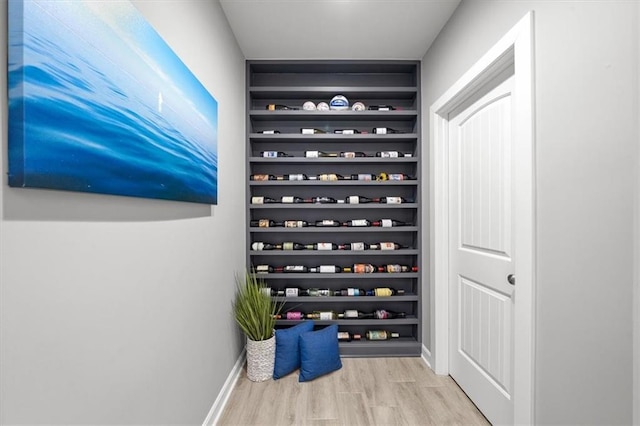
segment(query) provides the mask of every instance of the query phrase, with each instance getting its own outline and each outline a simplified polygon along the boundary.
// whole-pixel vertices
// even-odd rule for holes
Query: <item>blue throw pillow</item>
[[[326,327],[320,330],[307,332],[300,335],[300,351],[301,363],[299,377],[299,382],[310,381],[318,377],[339,369],[342,367],[339,351],[338,334],[338,328],[337,323]]]
[[[276,344],[275,361],[273,379],[279,379],[300,368],[299,336],[303,333],[312,331],[314,327],[314,321],[304,321],[292,327],[284,329],[279,329],[275,330]]]

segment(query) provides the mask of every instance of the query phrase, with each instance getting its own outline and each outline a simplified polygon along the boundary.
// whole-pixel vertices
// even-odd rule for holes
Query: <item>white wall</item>
[[[464,0],[423,59],[422,78],[424,111],[529,10],[535,11],[536,99],[536,163],[537,177],[536,288],[535,419],[537,424],[630,424],[632,420],[632,339],[634,260],[634,205],[638,190],[635,174],[638,164],[638,93],[637,2],[619,1],[532,1]],[[431,320],[425,327],[424,342],[432,349]],[[424,140],[428,140],[429,124],[426,115],[423,130]]]
[[[244,59],[229,28],[218,2],[194,0],[135,1],[137,7],[219,103],[219,205],[213,206],[155,200],[7,187],[7,101],[1,102],[2,132],[0,251],[1,364],[0,423],[59,424],[202,424],[243,347],[230,313],[235,271],[241,271],[245,262],[244,199]],[[1,5],[0,57],[6,57],[6,0]],[[6,99],[6,64],[0,74],[1,99]]]

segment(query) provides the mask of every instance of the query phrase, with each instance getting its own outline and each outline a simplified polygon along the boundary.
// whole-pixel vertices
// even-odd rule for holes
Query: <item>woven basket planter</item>
[[[247,339],[246,349],[247,357],[247,376],[251,381],[258,382],[266,381],[272,378],[274,370],[275,354],[275,334],[272,338],[261,341],[254,341],[250,339]]]

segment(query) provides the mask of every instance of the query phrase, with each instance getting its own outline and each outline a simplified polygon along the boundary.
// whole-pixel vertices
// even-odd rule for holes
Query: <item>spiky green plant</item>
[[[249,339],[256,341],[266,340],[272,337],[276,319],[275,316],[280,313],[282,307],[282,303],[273,302],[271,298],[265,291],[266,286],[263,279],[257,277],[255,272],[245,271],[244,275],[236,274],[236,295],[233,304],[233,310],[236,322]]]

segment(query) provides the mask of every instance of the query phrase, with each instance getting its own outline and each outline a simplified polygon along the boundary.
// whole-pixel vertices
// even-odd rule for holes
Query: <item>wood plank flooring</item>
[[[447,376],[437,376],[427,367],[422,359],[417,357],[391,358],[342,358],[342,369],[310,382],[298,383],[298,371],[279,380],[256,383],[248,380],[244,370],[239,379],[217,424],[221,426],[234,425],[267,425],[271,426],[292,425],[489,425],[487,421],[451,378]]]

